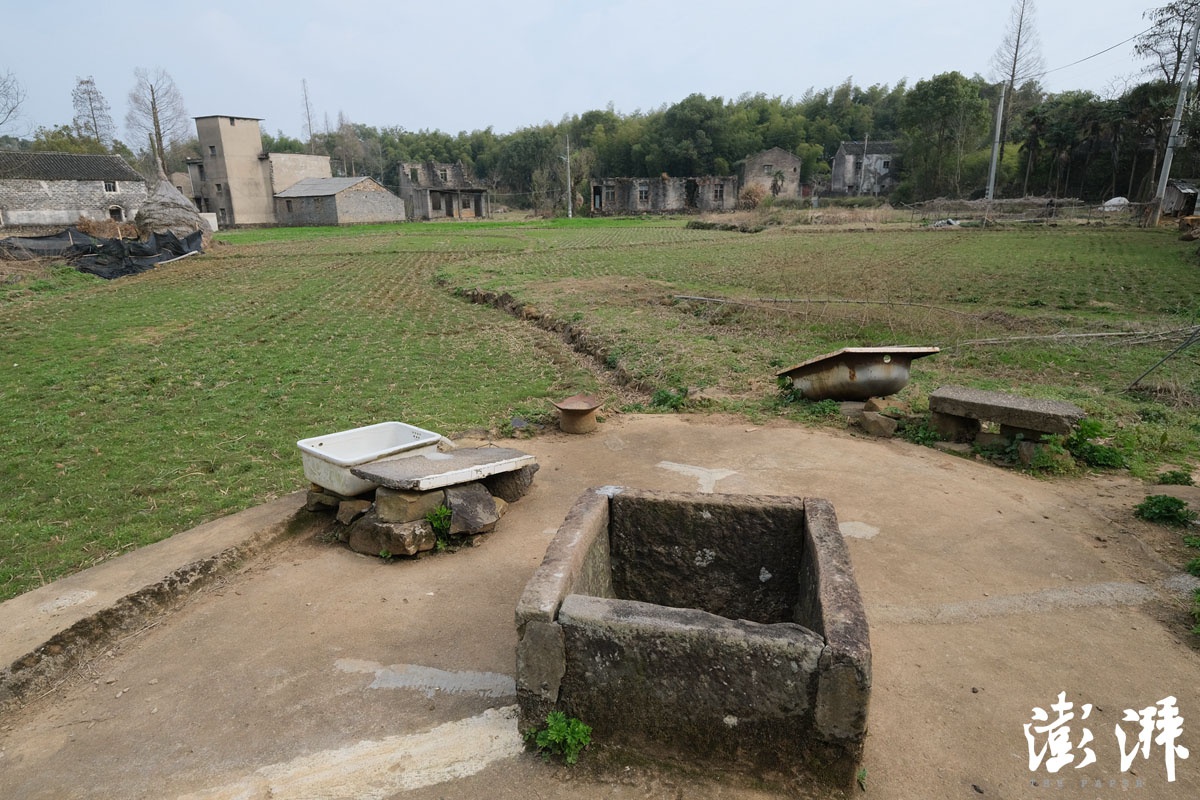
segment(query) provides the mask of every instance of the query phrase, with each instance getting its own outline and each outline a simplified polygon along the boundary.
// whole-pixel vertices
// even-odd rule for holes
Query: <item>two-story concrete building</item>
[[[258,225],[334,225],[400,221],[405,218],[404,203],[371,178],[362,177],[332,178],[329,156],[263,152],[260,119],[234,116],[207,116],[195,118],[201,155],[188,161],[193,200],[201,213],[214,213],[220,227]]]
[[[895,141],[880,140],[864,142],[842,142],[833,160],[830,191],[837,194],[866,195],[887,195],[897,186],[896,159],[900,149]]]
[[[131,221],[147,197],[146,180],[119,156],[38,152],[0,151],[0,226],[69,226],[81,218],[94,219],[112,219],[120,222]]]
[[[491,216],[489,195],[486,189],[475,184],[469,177],[461,161],[453,164],[428,161],[402,163],[399,172],[399,196],[404,201],[409,220],[431,220],[437,218],[485,218]]]

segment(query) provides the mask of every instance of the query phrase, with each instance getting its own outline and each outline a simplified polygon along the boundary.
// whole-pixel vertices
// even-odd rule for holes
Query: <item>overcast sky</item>
[[[989,62],[1004,33],[1012,0],[861,0],[851,3],[768,0],[506,0],[460,0],[444,3],[401,0],[287,0],[206,0],[196,3],[131,0],[117,4],[48,0],[12,4],[3,12],[5,41],[0,53],[0,73],[11,70],[28,93],[20,123],[4,132],[23,134],[72,121],[75,79],[91,75],[110,105],[121,139],[134,68],[163,68],[174,78],[191,116],[228,115],[264,118],[263,130],[302,137],[304,124],[301,81],[306,78],[317,129],[342,113],[351,121],[374,126],[459,132],[492,127],[498,134],[612,105],[621,114],[652,110],[695,93],[732,99],[746,92],[798,98],[809,88],[826,89],[851,78],[858,85],[913,83],[950,70],[991,75]],[[1163,4],[1110,0],[1036,0],[1036,27],[1047,69],[1061,68],[1133,37],[1148,27],[1142,13]],[[1130,41],[1082,64],[1050,72],[1042,81],[1047,90],[1087,89],[1108,97],[1143,79]]]

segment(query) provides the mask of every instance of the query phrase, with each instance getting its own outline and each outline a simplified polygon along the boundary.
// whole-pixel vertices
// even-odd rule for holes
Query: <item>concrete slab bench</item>
[[[447,453],[435,452],[391,460],[376,461],[351,468],[351,472],[356,476],[390,489],[422,492],[480,480],[497,474],[516,471],[536,463],[534,456],[509,448],[481,447],[477,448],[460,448]]]
[[[1036,442],[1044,435],[1067,435],[1085,414],[1082,409],[1069,402],[1029,398],[998,392],[955,386],[944,386],[930,394],[931,424],[943,438],[953,441],[971,441],[980,430],[982,421],[999,423],[1001,435],[1011,439],[1019,435]]]

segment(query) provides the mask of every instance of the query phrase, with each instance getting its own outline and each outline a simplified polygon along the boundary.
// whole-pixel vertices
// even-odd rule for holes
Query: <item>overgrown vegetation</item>
[[[449,549],[452,512],[447,506],[443,505],[426,513],[425,519],[430,525],[435,535],[436,549],[439,552]]]
[[[667,411],[682,411],[688,403],[688,391],[686,387],[680,387],[676,389],[658,389],[651,396],[650,405],[652,409]]]
[[[1126,465],[1126,458],[1117,448],[1109,444],[1097,443],[1095,440],[1103,436],[1103,425],[1097,419],[1085,418],[1079,422],[1075,429],[1065,440],[1064,446],[1077,460],[1089,466],[1112,469],[1117,469]]]
[[[1185,527],[1197,519],[1197,513],[1189,508],[1186,502],[1176,497],[1161,494],[1148,496],[1134,508],[1134,514],[1139,518],[1147,521],[1169,526],[1180,527]]]
[[[580,754],[591,742],[592,728],[575,717],[567,717],[562,711],[553,711],[547,715],[545,727],[529,734],[529,738],[535,743],[538,751],[546,757],[555,756],[561,757],[566,765],[576,765]]]
[[[1190,471],[1181,469],[1175,469],[1159,473],[1157,477],[1157,483],[1160,485],[1180,485],[1189,486],[1194,485],[1194,480]]]

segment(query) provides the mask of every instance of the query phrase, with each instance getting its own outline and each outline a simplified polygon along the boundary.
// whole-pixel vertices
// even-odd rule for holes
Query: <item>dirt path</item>
[[[1128,510],[1147,493],[1144,486],[1121,477],[1049,483],[898,441],[882,442],[782,425],[758,428],[741,421],[670,416],[610,418],[595,434],[502,443],[537,455],[541,467],[532,490],[477,547],[425,559],[384,564],[306,535],[278,545],[152,626],[114,645],[55,692],[0,718],[0,798],[611,797],[763,798],[779,796],[704,769],[662,771],[617,761],[601,748],[586,755],[583,769],[566,770],[521,752],[512,717],[515,601],[574,497],[589,486],[612,484],[673,490],[823,496],[831,498],[847,538],[871,626],[874,668],[865,798],[1200,797],[1200,657],[1184,625],[1184,589],[1192,583],[1155,555],[1171,537],[1134,520]],[[1071,722],[1072,744],[1089,728],[1096,761],[1084,769],[1031,770],[1023,728],[1037,706],[1049,710],[1060,692],[1091,715]],[[1192,750],[1168,783],[1164,748],[1155,744],[1124,773],[1114,731],[1126,708],[1140,709],[1173,694],[1185,721],[1179,742]],[[1136,740],[1137,723],[1122,723]]]

